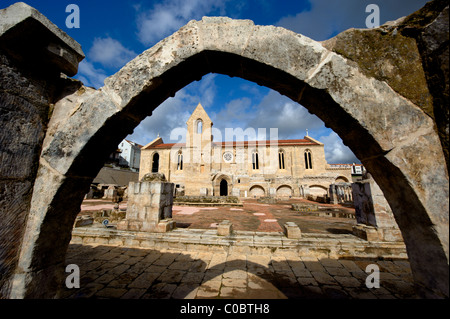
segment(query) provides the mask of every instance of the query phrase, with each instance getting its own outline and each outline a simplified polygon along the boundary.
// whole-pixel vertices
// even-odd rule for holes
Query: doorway
[[[225,179],[222,179],[221,183],[220,181],[220,196],[228,196],[228,183]]]

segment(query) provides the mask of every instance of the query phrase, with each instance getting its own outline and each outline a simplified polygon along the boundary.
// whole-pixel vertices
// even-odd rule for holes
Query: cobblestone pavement
[[[100,245],[90,245],[70,244],[67,254],[66,263],[79,265],[81,275],[80,288],[61,288],[60,298],[109,298],[136,299],[268,299],[314,299],[318,298],[335,299],[396,299],[417,298],[413,288],[413,282],[408,260],[344,259],[340,260],[332,259],[303,258],[295,255],[284,257],[271,255],[229,254],[218,252],[203,252],[131,248]],[[367,288],[365,282],[369,274],[365,272],[368,264],[376,264],[380,270],[380,288]]]

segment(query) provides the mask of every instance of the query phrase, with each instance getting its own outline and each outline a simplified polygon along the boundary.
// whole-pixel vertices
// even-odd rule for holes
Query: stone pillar
[[[309,185],[302,185],[302,197],[304,198],[308,198],[309,194],[310,194]]]
[[[331,184],[329,187],[329,191],[330,201],[331,204],[338,204],[338,200],[337,195],[336,186],[335,184]]]
[[[396,241],[403,241],[401,233],[395,220],[391,209],[381,190],[374,180],[370,176],[369,178],[352,184],[352,196],[354,201],[356,218],[357,224],[354,228],[354,234],[365,239],[375,241],[377,240],[395,242]]]
[[[272,197],[276,196],[276,189],[272,187],[270,187],[269,190],[269,196]]]
[[[60,99],[62,94],[68,95],[81,89],[82,83],[69,78],[77,74],[78,64],[84,57],[81,46],[59,29],[40,13],[23,2],[18,2],[3,10],[6,4],[2,2],[0,13],[0,214],[0,298],[8,298],[14,276],[25,276],[23,264],[18,266],[22,248],[32,247],[32,252],[36,251],[30,242],[22,242],[30,212],[33,191],[45,134],[48,128],[50,115],[55,115],[54,103]],[[45,282],[36,289],[34,296],[40,298],[57,284],[45,271],[46,267],[54,267],[57,263],[48,252],[44,254],[38,254],[39,265],[36,271],[40,273]],[[58,231],[58,240],[42,246],[54,248],[61,245],[64,252],[70,239],[70,232],[65,234],[62,226]],[[64,212],[64,218],[69,228],[72,223],[68,217],[70,213]],[[58,221],[55,227],[61,227],[61,215],[53,214]],[[79,203],[69,198],[68,203],[79,208]],[[41,192],[47,196],[49,185],[45,185]],[[23,290],[13,296],[24,296]],[[85,186],[81,192],[87,192],[89,188]],[[28,284],[29,280],[21,281]]]
[[[122,230],[152,232],[166,232],[172,230],[176,224],[172,219],[172,212],[174,184],[165,181],[164,175],[156,173],[151,173],[145,175],[141,182],[130,182],[128,189],[128,203],[127,207],[126,218],[117,225],[117,229]]]

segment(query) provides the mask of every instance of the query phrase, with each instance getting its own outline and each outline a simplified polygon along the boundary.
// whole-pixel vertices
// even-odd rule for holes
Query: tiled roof
[[[143,148],[143,146],[139,144],[126,139],[124,140],[131,144],[133,144],[140,148]]]
[[[273,145],[277,143],[279,147],[282,146],[311,145],[309,146],[315,145],[319,145],[319,144],[307,139],[295,139],[291,140],[281,140],[275,141],[271,140],[257,141],[245,141],[241,142],[237,141],[229,142],[213,142],[213,147],[222,146],[222,147],[229,146],[248,146],[249,144],[252,146],[269,146]],[[148,147],[148,149],[167,149],[171,148],[176,145],[180,147],[184,147],[187,145],[184,143],[169,143],[165,144],[161,144],[154,146]]]

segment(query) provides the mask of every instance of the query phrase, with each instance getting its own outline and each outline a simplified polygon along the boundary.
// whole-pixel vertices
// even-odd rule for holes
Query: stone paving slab
[[[417,298],[410,276],[411,272],[408,261],[404,259],[381,260],[368,258],[341,259],[309,257],[302,257],[297,255],[283,256],[275,254],[257,254],[188,251],[166,249],[152,249],[117,247],[102,245],[90,245],[70,244],[65,264],[75,263],[80,267],[81,279],[80,289],[69,289],[64,287],[60,288],[60,298],[77,299],[81,298],[142,299],[302,299],[402,299]],[[365,271],[365,267],[370,264],[377,264],[381,271],[380,288],[367,289],[365,282],[368,275]]]

